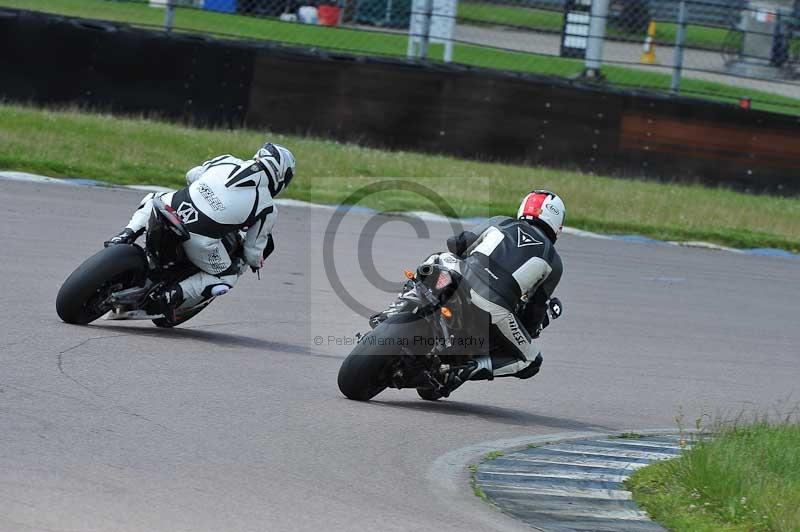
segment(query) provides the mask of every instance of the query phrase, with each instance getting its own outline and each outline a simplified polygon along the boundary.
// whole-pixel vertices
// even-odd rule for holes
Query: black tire
[[[341,392],[349,399],[361,401],[368,401],[386,388],[388,384],[387,377],[384,373],[395,357],[386,355],[382,353],[370,353],[370,348],[365,348],[360,342],[343,362],[338,374],[338,385]]]
[[[402,346],[382,341],[382,339],[396,339],[402,334],[401,327],[394,326],[391,322],[387,321],[380,324],[360,340],[342,364],[338,374],[338,385],[341,392],[349,399],[361,401],[368,401],[386,388],[389,383],[389,376],[387,372],[392,363],[402,352]]]
[[[417,392],[420,398],[427,401],[435,401],[439,400],[442,396],[430,388],[416,388]]]
[[[403,345],[397,340],[403,338],[408,339],[420,334],[427,326],[424,321],[413,315],[396,315],[383,322],[361,339],[341,365],[338,377],[338,385],[341,392],[351,400],[367,401],[385,389],[390,383],[389,371],[393,363],[404,351],[408,354],[420,354],[413,351],[426,351],[426,347],[414,346],[408,341]]]
[[[110,295],[106,292],[113,284],[121,284],[125,288],[141,285],[145,278],[147,270],[147,265],[143,250],[135,245],[115,245],[103,249],[80,265],[66,280],[61,287],[56,298],[56,308],[58,315],[64,322],[72,324],[87,324],[99,318],[109,310],[98,306],[99,301]]]

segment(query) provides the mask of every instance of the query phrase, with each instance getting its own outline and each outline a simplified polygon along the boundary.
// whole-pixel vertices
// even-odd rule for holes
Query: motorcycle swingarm
[[[103,318],[106,320],[139,320],[156,319],[164,316],[161,314],[151,315],[141,308],[145,303],[149,295],[155,287],[155,285],[150,284],[143,287],[135,287],[115,292],[110,295],[107,301],[114,308]]]
[[[142,305],[153,288],[153,284],[152,286],[136,287],[118,291],[111,294],[108,301],[115,306],[120,306],[137,307]]]
[[[108,320],[151,320],[165,317],[162,314],[152,315],[148,314],[145,310],[141,310],[119,311],[115,309],[106,314],[103,319]]]

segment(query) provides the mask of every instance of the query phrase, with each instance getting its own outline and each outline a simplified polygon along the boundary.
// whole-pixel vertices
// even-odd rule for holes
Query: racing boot
[[[457,377],[462,383],[468,380],[476,381],[479,380],[491,380],[497,377],[506,377],[511,376],[523,379],[527,379],[536,375],[540,370],[543,360],[540,352],[533,361],[520,360],[519,358],[500,355],[489,356],[489,355],[480,356],[473,359],[474,366],[461,371]]]
[[[516,377],[522,379],[527,379],[536,375],[539,371],[541,367],[543,359],[540,352],[533,361],[522,358],[506,355],[495,355],[492,357],[493,377]]]
[[[525,368],[512,375],[520,379],[528,379],[534,376],[539,373],[543,360],[541,353],[539,353],[535,359]]]
[[[490,355],[475,356],[470,362],[470,365],[448,379],[444,384],[444,388],[438,391],[431,388],[417,388],[418,393],[422,399],[433,401],[443,397],[447,397],[454,391],[469,380],[493,380],[491,361]]]
[[[184,300],[183,291],[180,285],[176,284],[165,289],[150,296],[151,300],[146,307],[148,314],[153,315],[162,314],[169,322],[175,322],[175,309],[179,307]]]
[[[136,239],[138,235],[131,229],[126,227],[119,233],[108,240],[104,242],[104,247],[108,247],[112,245],[125,244],[132,244]]]
[[[492,360],[489,354],[473,357],[471,366],[461,370],[455,378],[455,387],[457,387],[469,380],[477,381],[478,380],[493,380]]]

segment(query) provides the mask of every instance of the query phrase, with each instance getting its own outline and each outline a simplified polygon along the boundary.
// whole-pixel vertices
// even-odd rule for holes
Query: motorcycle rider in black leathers
[[[449,238],[447,244],[450,252],[464,259],[462,274],[469,287],[471,300],[478,309],[489,336],[489,353],[474,358],[475,367],[460,376],[460,380],[482,380],[505,376],[514,376],[525,379],[537,374],[542,363],[542,356],[536,341],[541,330],[549,324],[548,310],[555,318],[561,314],[561,303],[552,295],[562,275],[563,265],[554,245],[563,227],[565,208],[563,201],[553,192],[537,190],[526,196],[522,202],[516,219],[500,216],[492,218],[470,230]]]

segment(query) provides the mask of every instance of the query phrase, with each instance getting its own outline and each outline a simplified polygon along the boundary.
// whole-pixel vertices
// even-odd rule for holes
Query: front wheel
[[[338,374],[338,385],[341,392],[349,399],[361,401],[368,401],[385,389],[388,385],[388,375],[384,374],[396,357],[375,352],[363,343],[359,343],[343,362]]]
[[[414,317],[396,316],[383,322],[361,339],[341,365],[338,376],[338,385],[341,392],[351,400],[368,401],[391,384],[390,372],[394,362],[403,354],[404,347],[409,345],[408,339],[420,334],[420,328],[425,322]]]
[[[390,383],[390,377],[388,373],[392,364],[402,352],[402,347],[393,341],[398,338],[396,329],[388,322],[383,322],[361,339],[341,365],[338,375],[338,385],[341,392],[349,399],[361,401],[368,401],[386,388]]]
[[[145,280],[147,265],[143,250],[135,245],[115,245],[103,249],[80,265],[66,280],[61,287],[56,298],[56,309],[59,316],[64,322],[74,324],[87,324],[97,319],[111,309],[103,304],[113,291],[141,285]]]

